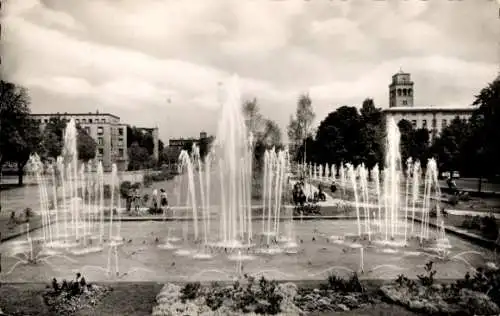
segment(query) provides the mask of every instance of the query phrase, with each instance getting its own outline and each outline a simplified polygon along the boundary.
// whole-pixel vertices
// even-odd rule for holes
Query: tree
[[[151,157],[146,148],[142,147],[136,142],[131,144],[132,145],[128,148],[129,166],[129,170],[139,170],[143,168],[150,168],[152,164]]]
[[[425,167],[428,159],[430,155],[430,143],[429,132],[426,128],[414,129],[412,123],[407,120],[403,120],[398,121],[398,125],[400,133],[400,137],[401,159],[404,165],[408,158],[412,157],[411,158],[415,160],[420,160],[422,167]]]
[[[482,175],[489,174],[496,175],[500,174],[500,167],[498,163],[500,159],[500,129],[500,76],[487,86],[483,88],[475,98],[473,105],[478,106],[478,110],[473,115],[471,119],[473,125],[473,129],[476,151],[481,154],[477,156],[476,161],[485,169],[481,170]]]
[[[465,164],[466,159],[464,150],[467,142],[471,136],[471,127],[469,123],[457,117],[451,121],[449,125],[442,130],[440,136],[435,138],[432,145],[432,152],[436,157],[438,161],[440,170],[446,170],[451,171],[458,170],[462,173],[470,167]]]
[[[314,157],[316,162],[321,163],[333,163],[338,165],[342,162],[349,162],[357,164],[363,161],[362,135],[361,130],[362,123],[361,118],[356,107],[342,106],[335,111],[330,113],[320,124],[317,131],[315,143],[315,152]]]
[[[56,158],[61,155],[64,144],[64,133],[67,125],[66,121],[57,116],[50,118],[42,133],[43,137],[42,139],[43,157],[44,159],[52,158]],[[87,161],[95,158],[97,145],[94,139],[90,136],[87,133],[80,125],[76,125],[77,133],[77,144],[78,160]]]
[[[364,100],[360,111],[361,117],[361,123],[362,127],[361,131],[362,145],[362,156],[366,166],[371,170],[376,164],[383,167],[384,157],[385,123],[384,117],[381,108],[376,108],[373,100],[368,98]]]
[[[267,149],[275,148],[278,149],[282,147],[281,136],[281,131],[278,125],[273,121],[263,117],[260,113],[257,101],[255,98],[253,100],[243,102],[243,112],[247,129],[253,135],[254,147],[254,169],[260,170],[262,166],[262,161],[264,154]]]
[[[315,116],[312,106],[312,102],[308,94],[303,94],[299,96],[295,117],[295,118],[292,117],[288,127],[288,134],[289,140],[295,147],[299,147],[304,144],[304,151],[303,159],[304,163],[307,159],[307,147],[305,143],[305,139],[310,136],[311,131],[311,127]]]
[[[0,170],[4,163],[8,161],[17,163],[18,171],[18,184],[23,185],[23,170],[31,154],[40,150],[41,136],[38,122],[34,121],[29,118],[30,111],[29,106],[30,101],[28,93],[26,89],[9,82],[1,80],[0,83]]]
[[[78,159],[84,161],[88,161],[95,158],[97,145],[94,139],[86,133],[86,131],[79,127],[77,129],[77,143]]]

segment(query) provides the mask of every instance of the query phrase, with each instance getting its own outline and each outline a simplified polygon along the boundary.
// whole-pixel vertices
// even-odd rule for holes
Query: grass
[[[467,217],[465,216],[448,214],[448,216],[444,219],[447,226],[452,226],[461,229],[463,229],[471,233],[484,237],[484,235],[482,230],[472,229],[463,227],[462,225],[464,221]],[[500,227],[500,220],[496,220],[498,226]]]

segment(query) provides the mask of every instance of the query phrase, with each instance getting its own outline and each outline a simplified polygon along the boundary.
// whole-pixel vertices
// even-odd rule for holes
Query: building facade
[[[102,162],[105,170],[109,171],[113,163],[116,163],[118,170],[127,170],[128,165],[127,142],[127,125],[120,122],[120,117],[107,113],[63,113],[41,114],[31,114],[32,119],[38,120],[41,124],[41,128],[44,128],[51,118],[58,117],[63,120],[69,121],[70,119],[74,119],[76,124],[85,130],[96,142],[97,146],[96,159]]]
[[[212,136],[208,136],[206,132],[200,132],[200,136],[198,139],[194,138],[187,138],[169,139],[169,143],[168,146],[172,148],[181,150],[184,149],[189,149],[195,144],[199,146],[202,141],[207,140],[207,141],[210,145],[214,139],[214,137]]]
[[[384,110],[386,118],[392,117],[397,122],[404,120],[411,122],[414,128],[424,128],[429,130],[431,140],[440,134],[441,131],[457,117],[464,120],[468,120],[477,108],[472,106],[450,107],[426,106],[415,106],[414,99],[414,83],[411,79],[411,75],[402,71],[392,76],[392,81],[389,86],[389,108]]]

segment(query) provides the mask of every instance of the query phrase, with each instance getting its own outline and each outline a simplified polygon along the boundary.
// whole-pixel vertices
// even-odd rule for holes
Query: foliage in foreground
[[[50,309],[58,315],[72,315],[77,311],[87,307],[95,306],[106,294],[109,290],[107,288],[93,284],[87,283],[84,277],[78,272],[75,280],[63,280],[60,284],[55,277],[50,286],[47,286],[48,290],[43,296],[45,302]]]
[[[428,262],[425,267],[425,273],[418,276],[418,281],[412,280],[403,275],[399,275],[394,284],[381,286],[381,292],[385,298],[392,302],[400,304],[412,310],[430,315],[446,314],[447,315],[471,315],[480,314],[487,315],[498,314],[500,310],[499,306],[500,302],[500,271],[497,269],[486,270],[479,268],[473,278],[468,272],[463,279],[451,284],[439,284],[435,282],[434,277],[436,271],[433,267],[433,262]]]

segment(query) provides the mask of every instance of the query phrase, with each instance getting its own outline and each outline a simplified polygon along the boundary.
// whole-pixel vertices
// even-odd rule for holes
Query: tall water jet
[[[405,196],[405,224],[404,231],[405,243],[407,239],[407,227],[406,222],[408,218],[409,199],[410,191],[409,193],[410,187],[411,177],[412,167],[413,163],[411,157],[407,159],[406,164],[406,173],[405,181],[406,185]]]
[[[357,220],[358,236],[361,236],[362,232],[361,225],[359,207],[358,191],[357,188],[356,173],[353,165],[349,164],[348,163],[347,167],[349,178],[350,178],[354,193],[355,203],[356,214]]]
[[[75,241],[79,239],[79,217],[78,182],[78,163],[77,140],[77,133],[76,124],[74,119],[70,119],[66,126],[63,136],[64,144],[62,150],[62,155],[67,169],[66,178],[70,186],[70,190],[69,195],[70,199],[69,203],[72,223],[72,228],[74,232]]]
[[[389,181],[385,183],[386,185],[387,191],[385,192],[390,216],[390,234],[392,238],[396,235],[399,222],[399,203],[400,197],[399,195],[401,163],[400,148],[400,134],[399,129],[393,117],[388,118],[387,130],[387,147],[386,158],[387,178],[383,181]]]
[[[420,163],[421,162],[417,161],[413,164],[412,181],[412,215],[411,232],[414,233],[414,222],[415,218],[416,204],[419,198],[420,178],[421,171],[420,168]]]
[[[226,213],[221,213],[226,219],[228,234],[223,234],[229,237],[220,242],[230,248],[241,247],[244,243],[243,234],[252,230],[248,227],[250,221],[241,221],[239,226],[237,222],[244,218],[245,209],[244,205],[249,205],[247,201],[250,197],[245,192],[245,188],[251,185],[251,177],[242,177],[241,170],[245,170],[245,162],[252,159],[252,149],[249,140],[250,136],[246,126],[242,110],[241,95],[239,89],[239,81],[237,77],[233,76],[226,86],[225,100],[221,108],[222,115],[219,123],[217,135],[212,148],[214,155],[217,159],[223,160],[226,165],[222,173],[222,178],[228,182],[227,190],[227,194],[221,194],[220,198],[225,200],[225,204],[228,209]]]
[[[379,233],[382,233],[382,204],[380,184],[380,170],[378,164],[376,164],[372,170],[372,173],[374,178],[376,194],[377,198],[378,218]]]

